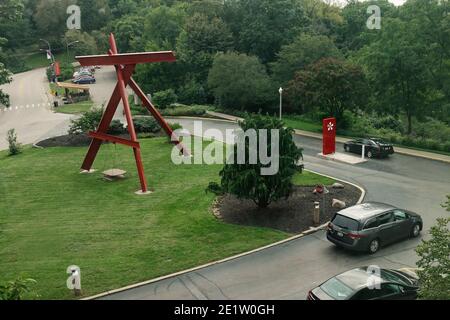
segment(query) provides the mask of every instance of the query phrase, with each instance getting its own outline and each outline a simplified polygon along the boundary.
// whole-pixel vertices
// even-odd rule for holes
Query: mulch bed
[[[81,134],[77,135],[66,135],[54,137],[40,141],[40,142],[36,143],[37,146],[46,148],[49,147],[78,147],[89,146],[90,143],[92,139],[85,134]]]
[[[262,209],[258,208],[252,200],[240,200],[232,195],[226,195],[218,198],[216,202],[213,210],[216,217],[227,223],[251,226],[266,227],[276,229],[290,233],[300,233],[307,230],[313,226],[313,216],[314,202],[319,201],[326,204],[324,212],[320,214],[320,225],[330,220],[335,213],[341,209],[331,208],[333,198],[344,201],[348,207],[356,204],[361,194],[360,190],[352,185],[344,184],[345,189],[335,189],[328,187],[330,192],[324,196],[312,194],[314,187],[304,187],[296,186],[292,195],[287,199],[282,199],[269,205],[269,207]]]
[[[92,138],[84,134],[79,134],[75,135],[64,135],[51,138],[43,140],[35,144],[38,146],[44,148],[53,147],[82,147],[89,146],[91,142]],[[139,134],[137,138],[143,138],[160,137],[165,135],[161,132],[160,133],[150,134]],[[128,134],[115,135],[115,136],[127,139],[131,139]]]

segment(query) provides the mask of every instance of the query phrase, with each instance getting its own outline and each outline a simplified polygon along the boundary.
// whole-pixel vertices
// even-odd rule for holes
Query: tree
[[[401,7],[400,16],[403,20],[408,22],[409,32],[414,35],[413,42],[424,44],[421,57],[430,76],[429,82],[430,92],[427,97],[429,103],[428,107],[421,111],[425,114],[432,116],[437,119],[449,119],[450,109],[450,7],[450,1],[432,0],[410,0]]]
[[[12,156],[16,155],[20,153],[21,153],[21,146],[19,142],[17,140],[17,135],[14,128],[7,131],[7,139],[6,137],[9,147],[9,155]]]
[[[18,0],[5,0],[0,3],[0,23],[11,22],[20,17],[23,9],[23,5],[22,1]],[[5,68],[4,61],[5,58],[2,53],[2,46],[6,44],[7,40],[1,36],[0,39],[0,85],[11,82],[12,80],[10,71]],[[9,95],[0,90],[0,104],[7,106],[10,104]]]
[[[337,33],[337,37],[336,41],[339,47],[345,54],[349,54],[360,49],[365,45],[370,44],[376,37],[380,30],[375,29],[371,30],[367,28],[367,21],[371,15],[367,13],[368,6],[375,5],[379,7],[381,11],[381,24],[383,29],[384,19],[398,15],[398,8],[387,0],[371,0],[362,2],[357,0],[348,0],[348,4],[343,8],[341,13],[343,18],[343,23],[338,26]]]
[[[201,83],[205,82],[208,76],[208,70],[210,69],[214,59],[214,55],[218,52],[226,52],[233,49],[233,38],[227,26],[220,18],[216,17],[210,18],[202,14],[196,13],[193,16],[187,19],[186,24],[177,41],[177,52],[180,60],[185,66],[185,71]]]
[[[110,26],[115,36],[117,42],[118,50],[123,53],[133,51],[135,51],[136,47],[135,43],[139,43],[142,37],[143,33],[142,27],[144,23],[144,17],[137,15],[131,15],[129,16],[125,16],[111,22]]]
[[[229,0],[224,2],[224,20],[230,27],[235,39],[235,48],[240,52],[244,52],[249,55],[256,55],[264,63],[269,62],[274,60],[277,53],[283,44],[287,44],[293,39],[305,22],[303,8],[298,4],[296,0]]]
[[[297,72],[294,79],[289,84],[287,88],[288,103],[293,107],[302,113],[317,108],[336,118],[339,124],[346,125],[342,122],[343,118],[344,110],[348,109],[353,110],[357,108],[363,108],[366,102],[367,86],[365,75],[361,67],[348,62],[332,58],[323,58],[302,71]]]
[[[244,139],[245,153],[245,164],[238,164],[238,146],[234,145],[234,164],[226,164],[220,173],[221,179],[221,191],[236,195],[240,199],[250,199],[261,208],[265,208],[272,202],[280,199],[289,197],[292,190],[292,177],[298,171],[297,164],[302,155],[302,150],[297,147],[294,142],[292,136],[293,130],[285,128],[283,122],[275,118],[266,117],[259,115],[248,117],[243,121],[238,124],[244,132],[254,129],[258,134],[262,129],[266,129],[269,136],[266,154],[274,156],[270,141],[275,137],[271,135],[271,129],[276,129],[279,133],[279,140],[274,142],[279,145],[279,169],[275,175],[261,175],[261,168],[267,167],[267,164],[262,164],[260,156],[258,155],[257,163],[253,164],[249,161],[251,149],[257,147],[250,144],[250,139]],[[262,148],[260,135],[257,137],[258,148]]]
[[[273,100],[277,98],[277,87],[273,86],[267,73],[264,66],[259,62],[258,58],[236,53],[227,53],[225,54],[218,54],[215,58],[208,77],[208,84],[215,97],[219,105],[230,108],[238,108],[242,110],[255,111],[259,108],[267,108]]]
[[[278,53],[276,62],[271,64],[273,74],[275,79],[283,86],[289,81],[293,79],[295,72],[296,72],[317,61],[322,58],[329,57],[341,58],[341,54],[331,39],[326,36],[320,35],[301,34],[291,43],[282,47],[280,52]]]
[[[445,218],[439,218],[436,225],[430,229],[431,239],[421,243],[416,249],[419,259],[417,265],[419,269],[418,274],[420,281],[419,297],[423,299],[440,300],[450,300],[450,232],[449,228],[450,222],[450,217]]]
[[[153,9],[146,15],[144,22],[144,33],[143,37],[145,41],[149,41],[163,50],[173,50],[176,45],[176,41],[180,33],[185,22],[186,16],[185,9],[180,6],[169,7],[165,6],[160,6]]]
[[[74,43],[70,48],[70,52],[76,55],[88,55],[99,54],[99,52],[95,38],[90,35],[89,33],[78,30],[68,30],[65,34],[64,41],[63,41],[65,45],[72,43]],[[78,41],[77,44],[73,42]]]
[[[11,77],[11,73],[5,68],[4,64],[0,62],[0,85],[7,83],[9,83],[12,81]],[[9,99],[9,95],[0,90],[0,105],[3,105],[9,107],[10,103]]]
[[[335,37],[337,31],[344,22],[342,16],[340,7],[336,5],[336,1],[332,0],[298,0],[299,3],[305,12],[305,31],[315,34],[319,34],[326,35],[330,37]]]
[[[450,194],[449,196],[448,194],[446,203],[443,204],[443,207],[446,208],[447,211],[450,211]]]
[[[60,40],[62,36],[63,36],[67,29],[67,20],[69,16],[67,14],[67,7],[75,3],[75,0],[40,0],[37,4],[36,11],[33,16],[33,19],[36,26],[38,34],[41,36],[52,42]]]
[[[89,32],[95,30],[99,30],[106,25],[106,22],[111,18],[111,12],[110,8],[108,4],[108,0],[77,0],[76,3],[80,8],[81,12],[81,27],[84,32]]]
[[[429,90],[429,73],[425,64],[426,44],[415,41],[415,34],[411,33],[411,23],[397,19],[384,19],[383,26],[377,40],[360,50],[357,60],[367,68],[369,81],[373,90],[375,107],[379,112],[397,113],[402,111],[406,114],[408,122],[407,134],[412,133],[412,117],[420,115],[427,103],[427,97]]]

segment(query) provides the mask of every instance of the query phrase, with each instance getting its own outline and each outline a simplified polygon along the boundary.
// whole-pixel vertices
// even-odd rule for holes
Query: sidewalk
[[[423,158],[442,162],[446,163],[450,163],[450,156],[445,155],[436,153],[429,152],[400,147],[395,147],[395,151],[396,153],[410,156]],[[207,111],[208,114],[215,117],[220,118],[227,120],[236,122],[244,119],[242,118],[222,113]],[[322,139],[322,135],[318,133],[295,129],[295,134],[311,138]],[[350,139],[348,138],[336,137],[336,141],[340,143],[344,143]]]

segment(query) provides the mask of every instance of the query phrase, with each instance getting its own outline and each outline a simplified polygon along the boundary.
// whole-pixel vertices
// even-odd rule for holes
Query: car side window
[[[365,225],[363,229],[368,229],[375,228],[379,226],[379,222],[377,218],[373,218],[373,219],[368,220]]]
[[[396,222],[397,221],[402,221],[407,219],[407,216],[405,212],[400,210],[394,210],[393,214],[394,214]]]
[[[352,297],[351,300],[368,300],[375,299],[380,296],[380,290],[375,288],[373,289],[365,288],[361,290]]]
[[[400,294],[404,292],[404,288],[399,285],[395,284],[382,284],[381,287],[379,294],[380,297],[383,297],[396,294]]]
[[[385,214],[384,214],[378,217],[378,221],[380,225],[386,224],[394,221],[394,216],[392,212],[390,212]]]

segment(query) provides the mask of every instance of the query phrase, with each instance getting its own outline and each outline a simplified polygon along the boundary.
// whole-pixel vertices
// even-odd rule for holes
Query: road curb
[[[181,275],[212,266],[222,263],[230,261],[255,253],[293,241],[314,233],[325,228],[329,222],[327,222],[317,227],[313,227],[299,234],[283,240],[267,245],[242,253],[226,258],[208,263],[188,269],[163,276],[116,289],[108,291],[95,295],[80,299],[81,300],[91,300],[96,299],[124,291],[136,288]],[[311,172],[338,181],[351,185],[357,188],[361,191],[361,195],[356,204],[360,204],[364,200],[366,193],[365,189],[354,183],[328,175],[311,170],[305,169],[305,171]]]

